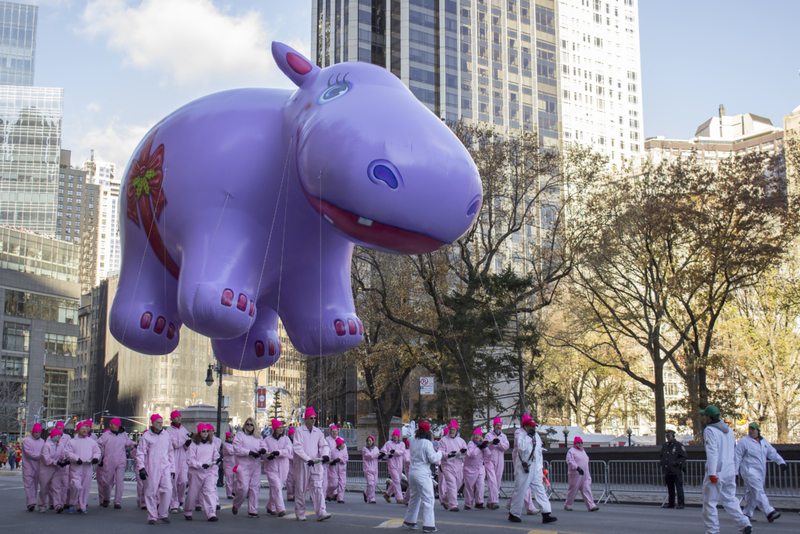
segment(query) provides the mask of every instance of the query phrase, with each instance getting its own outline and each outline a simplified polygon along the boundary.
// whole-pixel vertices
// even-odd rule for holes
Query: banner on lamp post
[[[262,413],[266,412],[266,406],[267,402],[266,395],[266,386],[259,386],[257,392],[257,412]]]

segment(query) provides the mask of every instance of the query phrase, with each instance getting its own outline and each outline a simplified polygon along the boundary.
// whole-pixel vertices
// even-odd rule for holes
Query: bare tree
[[[6,374],[0,375],[0,433],[20,432],[24,423],[20,417],[20,403],[23,399],[23,383]]]

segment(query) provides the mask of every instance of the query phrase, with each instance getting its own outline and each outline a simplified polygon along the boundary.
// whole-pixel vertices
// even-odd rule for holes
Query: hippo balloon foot
[[[140,302],[130,306],[130,310],[118,309],[112,309],[109,319],[109,327],[113,336],[123,342],[125,346],[143,354],[156,355],[168,354],[176,349],[179,343],[181,323],[175,318],[168,320],[168,315],[155,309],[144,309]]]
[[[181,292],[185,299],[179,298],[179,308],[183,322],[190,328],[208,337],[218,339],[234,339],[248,332],[253,324],[255,312],[255,306],[253,298],[231,284],[206,282],[196,284]]]
[[[276,312],[269,307],[263,306],[258,309],[255,322],[249,332],[235,339],[212,339],[212,350],[220,363],[229,367],[241,370],[259,370],[274,365],[280,357],[281,345],[277,329],[278,317]]]
[[[325,356],[340,353],[356,347],[363,340],[363,324],[354,313],[332,313],[323,316],[322,320],[315,324],[305,324],[298,327],[290,325],[288,320],[285,324],[294,345],[301,353],[313,356]]]

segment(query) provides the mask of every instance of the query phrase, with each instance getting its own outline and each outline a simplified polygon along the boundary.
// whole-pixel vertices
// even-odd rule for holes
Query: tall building
[[[0,85],[32,86],[34,82],[35,56],[38,10],[38,6],[0,1],[0,45]]]
[[[491,123],[502,132],[537,131],[543,145],[557,146],[560,140],[592,145],[610,157],[611,163],[640,156],[643,126],[637,6],[633,0],[317,0],[312,3],[312,61],[322,67],[345,61],[366,61],[389,68],[434,114],[448,121],[463,120]]]
[[[63,107],[63,89],[33,87],[35,60],[35,50],[38,7],[8,2],[0,2],[3,21],[0,31],[0,122],[2,128],[0,167],[0,223],[52,235],[56,234],[58,183]]]
[[[120,271],[121,251],[119,233],[119,221],[118,214],[121,179],[116,176],[116,166],[112,163],[96,161],[92,150],[91,158],[83,164],[89,182],[99,186],[98,201],[99,221],[97,235],[96,277],[95,285],[99,285],[101,281]]]
[[[790,151],[791,143],[800,143],[800,106],[798,106],[788,115],[784,116],[783,121],[783,126],[785,138],[785,142],[787,145],[785,150]],[[796,159],[800,158],[800,154],[796,153],[791,157],[787,151],[786,162],[787,183],[790,195],[797,195],[800,184],[798,181],[798,172],[800,169],[796,169]],[[799,146],[791,150],[800,150]]]
[[[16,416],[9,418],[5,412],[0,419],[0,432],[23,433],[34,423],[66,418],[71,415],[70,384],[76,364],[76,347],[79,333],[78,312],[80,300],[77,249],[72,245],[35,232],[0,226],[0,295],[5,303],[0,313],[3,335],[0,357],[0,383],[3,393],[4,412],[16,411]]]

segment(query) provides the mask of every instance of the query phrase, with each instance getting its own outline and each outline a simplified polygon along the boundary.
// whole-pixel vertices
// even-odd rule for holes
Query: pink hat
[[[502,421],[501,417],[496,417],[492,420],[492,424],[493,426],[498,425],[502,425]]]
[[[345,443],[345,440],[339,437],[338,439],[337,437],[335,441],[337,446],[342,444]]]
[[[290,436],[294,434],[296,430],[295,431],[295,427],[289,427],[288,431],[287,432]]]
[[[578,437],[575,437],[574,440],[574,444],[577,443],[583,443],[583,442],[582,438]]]
[[[213,425],[209,424],[207,424],[206,427],[209,431],[209,432],[213,433],[215,431],[215,427]]]
[[[31,433],[35,433],[37,432],[40,433],[42,432],[41,424],[39,423],[35,423],[32,427]]]
[[[418,428],[422,431],[430,431],[430,426],[429,422],[425,421],[424,421],[420,423]]]
[[[276,419],[272,419],[271,422],[271,424],[273,431],[279,427],[284,425],[283,424],[281,421],[280,421]]]
[[[316,417],[317,414],[312,406],[310,406],[306,408],[304,416],[304,419],[308,419],[310,417]]]
[[[198,423],[197,426],[197,432],[199,433],[203,431],[204,430],[209,430],[206,424],[200,423]]]
[[[234,434],[231,432],[226,432],[225,437],[228,438],[226,437],[231,436]]]
[[[392,436],[396,436],[400,437],[401,436],[401,432],[400,429],[394,429],[392,433]]]
[[[58,428],[64,429],[65,423],[64,421],[58,421],[55,426]]]
[[[456,420],[452,420],[450,424],[449,423],[448,428],[453,428],[458,429],[458,423]]]
[[[482,437],[482,430],[479,426],[478,429],[477,427],[473,433],[473,435],[481,435]]]
[[[373,441],[374,443],[375,439],[373,435],[369,435],[367,438],[369,439],[370,437]]]
[[[118,418],[114,418],[109,423],[117,426],[122,426],[121,420]]]
[[[337,430],[340,428],[334,424],[331,424],[330,426],[330,430]]]
[[[164,419],[158,414],[152,414],[150,418],[151,423],[153,423],[157,420],[160,419]]]
[[[76,432],[80,430],[81,428],[85,426],[85,422],[79,422],[76,427],[75,430]]]
[[[62,431],[57,427],[50,431],[50,437],[52,437],[62,435]]]
[[[86,419],[88,420],[84,421],[84,424],[89,426],[90,428],[93,424],[91,419]]]
[[[537,424],[530,415],[526,414],[524,414],[522,420],[522,425],[523,427],[528,426],[537,426]]]
[[[181,413],[179,411],[175,410],[170,413],[170,419],[173,420],[177,417],[181,417]]]
[[[105,433],[110,432],[110,429],[106,429],[102,432]]]

